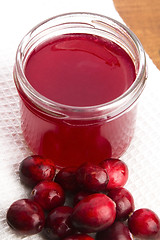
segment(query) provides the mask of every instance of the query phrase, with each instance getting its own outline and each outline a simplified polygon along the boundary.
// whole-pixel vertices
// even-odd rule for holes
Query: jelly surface
[[[90,106],[102,104],[113,100],[125,92],[135,80],[135,67],[129,55],[120,47],[115,43],[104,38],[89,34],[84,34],[65,34],[51,39],[37,47],[30,55],[25,67],[25,74],[28,80],[35,90],[36,90],[41,94],[49,99],[62,104],[73,106]]]

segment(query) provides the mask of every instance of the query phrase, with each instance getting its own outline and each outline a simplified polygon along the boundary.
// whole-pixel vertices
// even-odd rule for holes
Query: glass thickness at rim
[[[14,77],[17,88],[24,92],[24,93],[40,110],[47,114],[63,118],[82,119],[104,118],[111,119],[122,113],[130,107],[140,96],[145,84],[146,76],[146,62],[144,50],[140,42],[133,32],[128,29],[127,27],[115,20],[105,16],[92,13],[74,12],[76,13],[67,13],[53,17],[42,22],[36,26],[27,34],[23,38],[17,50],[16,59],[16,63],[14,69]],[[60,35],[63,31],[70,33],[76,32],[89,33],[102,36],[109,39],[114,40],[114,42],[120,45],[131,57],[135,66],[136,72],[136,79],[129,89],[120,96],[112,101],[100,105],[81,107],[75,107],[58,103],[51,100],[38,93],[29,83],[24,74],[24,65],[27,54],[32,47],[34,49],[35,45],[41,43],[49,38],[49,36],[57,34]]]

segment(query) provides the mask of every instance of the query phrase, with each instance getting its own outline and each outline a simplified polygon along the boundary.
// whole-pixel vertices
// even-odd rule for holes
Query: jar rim
[[[139,97],[144,88],[147,77],[146,74],[146,61],[145,52],[141,43],[137,37],[128,27],[116,20],[112,18],[102,15],[94,13],[84,12],[71,12],[69,13],[61,14],[50,18],[45,20],[34,27],[24,36],[19,45],[17,51],[16,56],[16,60],[13,73],[16,86],[28,95],[32,102],[34,102],[39,109],[49,115],[52,115],[57,117],[77,119],[92,119],[98,116],[101,118],[109,119],[114,117],[118,115],[130,107]],[[139,65],[138,70],[136,74],[136,78],[131,86],[121,95],[115,99],[111,101],[102,104],[90,106],[72,106],[58,103],[45,97],[34,89],[28,81],[24,73],[22,64],[22,60],[24,56],[24,52],[25,47],[28,42],[32,37],[33,33],[35,38],[39,35],[35,32],[42,26],[44,26],[51,22],[59,19],[64,20],[69,19],[68,23],[72,23],[74,17],[76,18],[81,17],[81,21],[84,18],[90,19],[90,26],[94,28],[98,27],[98,29],[101,28],[105,31],[105,28],[112,26],[114,28],[118,29],[128,36],[134,45],[139,55]],[[138,61],[138,59],[135,60]]]

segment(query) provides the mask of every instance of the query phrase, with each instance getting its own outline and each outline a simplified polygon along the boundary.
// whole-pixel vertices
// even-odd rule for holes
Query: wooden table
[[[160,69],[160,0],[114,0],[114,3],[117,10],[122,18],[125,22],[136,35],[137,35],[146,51],[157,67]]]

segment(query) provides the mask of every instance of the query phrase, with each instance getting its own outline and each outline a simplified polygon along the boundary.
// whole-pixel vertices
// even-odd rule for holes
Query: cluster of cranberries
[[[21,163],[19,171],[21,181],[32,188],[29,199],[21,199],[13,203],[8,210],[6,218],[9,225],[14,229],[25,234],[35,234],[41,232],[48,239],[61,240],[59,239],[68,240],[132,240],[134,236],[143,239],[159,239],[158,234],[160,230],[160,221],[157,215],[151,210],[143,208],[135,211],[134,200],[131,194],[124,186],[128,178],[128,169],[125,163],[119,159],[109,159],[102,161],[98,166],[91,163],[85,163],[77,169],[69,167],[62,169],[57,173],[54,163],[50,160],[37,155],[33,155],[24,159]]]

